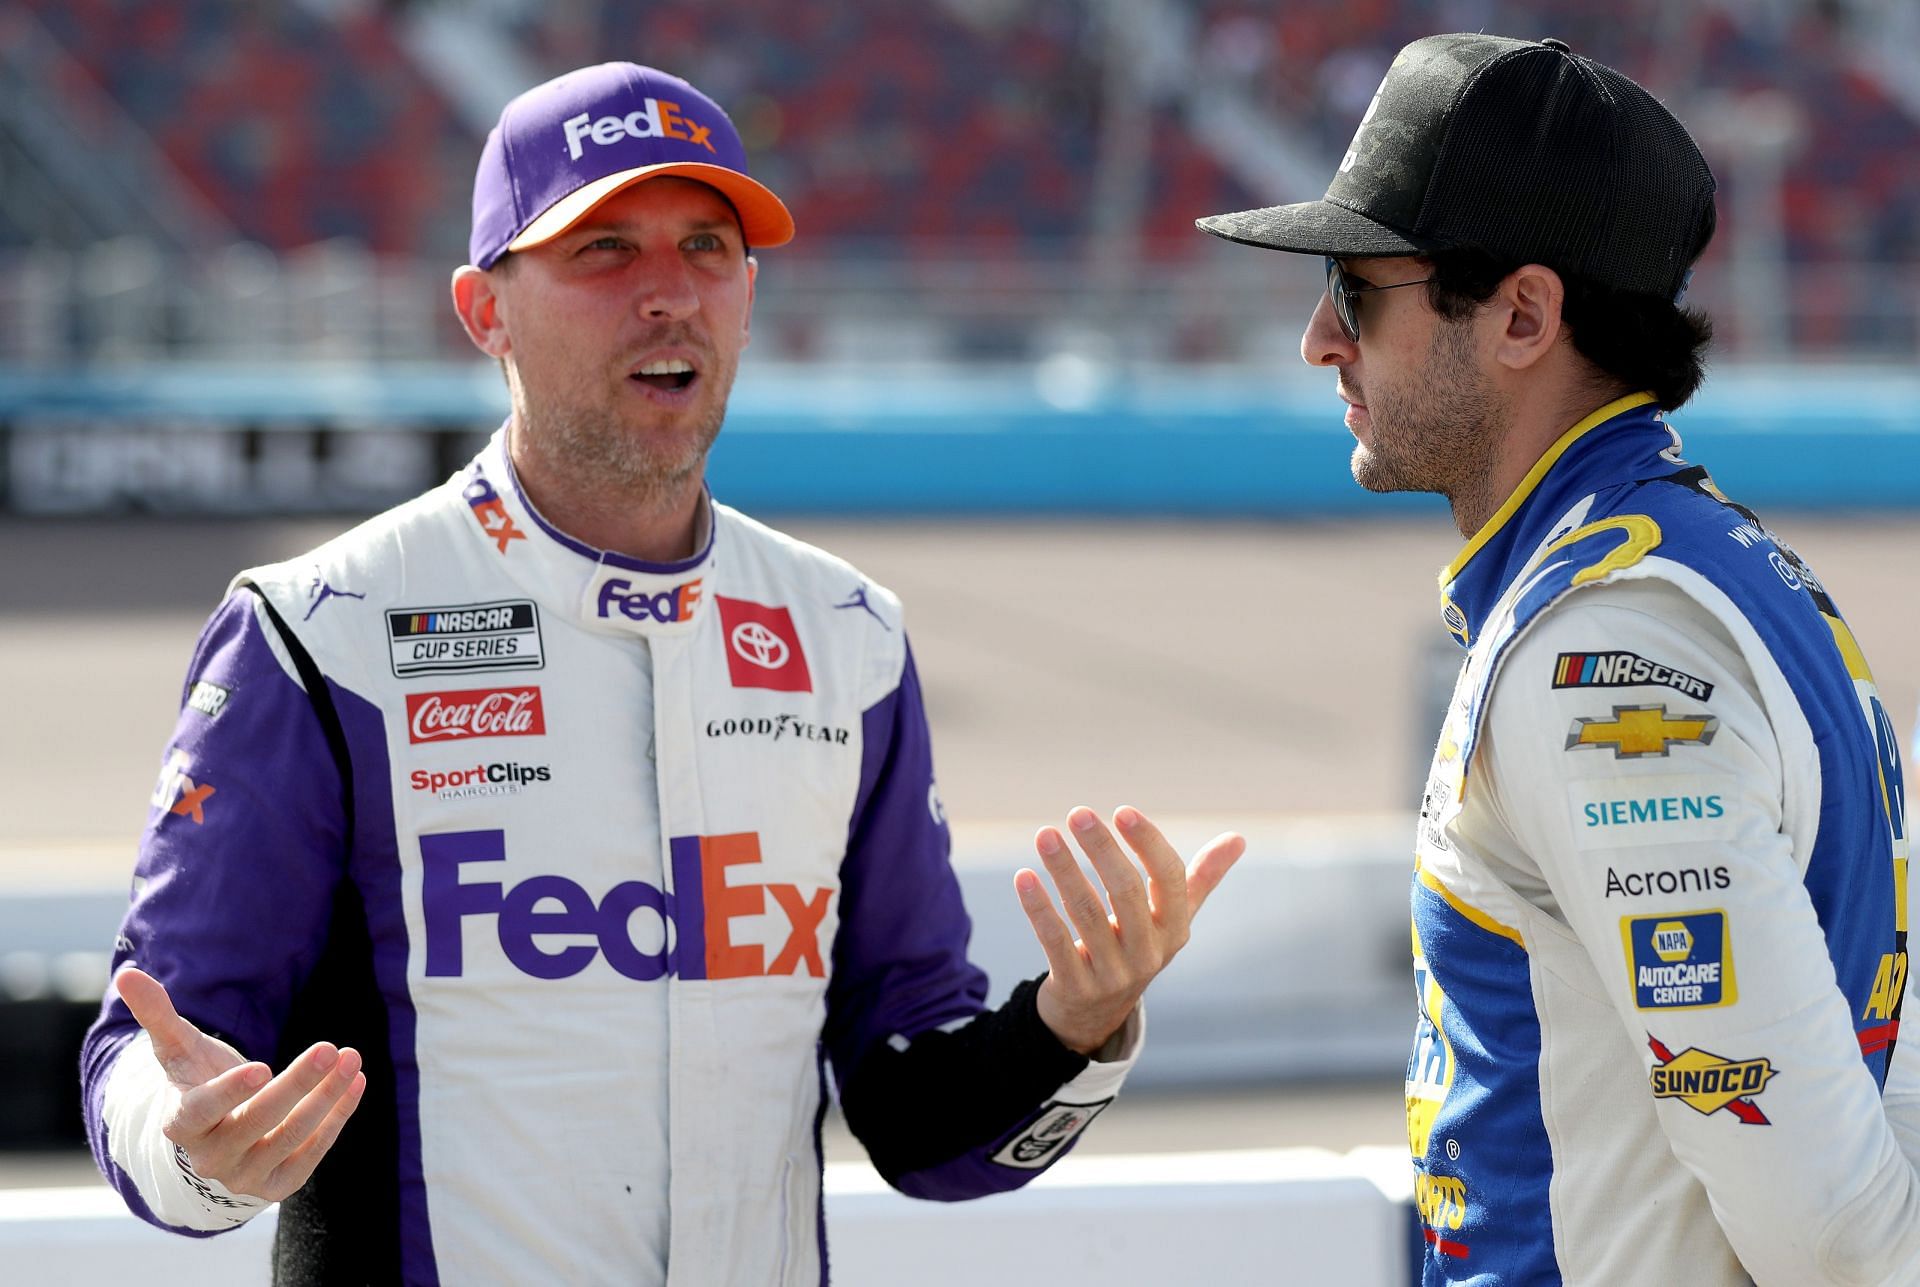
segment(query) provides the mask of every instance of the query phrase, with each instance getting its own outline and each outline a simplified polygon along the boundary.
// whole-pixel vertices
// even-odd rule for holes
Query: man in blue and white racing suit
[[[1051,969],[988,1012],[953,871],[919,686],[898,599],[848,565],[712,501],[701,478],[748,331],[759,247],[785,243],[793,224],[777,197],[748,176],[739,138],[719,108],[684,80],[614,62],[568,74],[509,103],[478,167],[471,263],[454,274],[454,303],[473,342],[504,365],[514,411],[499,436],[446,484],[294,560],[242,573],[201,637],[144,835],[110,995],[83,1051],[84,1109],[100,1169],[139,1216],[184,1234],[218,1234],[278,1200],[277,1282],[816,1284],[827,1278],[819,1137],[830,1063],[850,1125],[891,1183],[912,1196],[952,1200],[1014,1189],[1057,1160],[1114,1095],[1140,1045],[1140,993],[1186,938],[1190,915],[1240,853],[1237,836],[1214,842],[1187,868],[1136,810],[1114,815],[1146,878],[1089,809],[1067,819],[1112,901],[1112,918],[1057,829],[1036,838],[1067,918],[1027,870],[1015,882]]]
[[[1245,244],[1325,257],[1327,289],[1301,340],[1307,362],[1337,370],[1358,481],[1372,490],[1440,492],[1468,544],[1441,576],[1444,623],[1466,655],[1425,788],[1411,898],[1419,1025],[1405,1087],[1426,1283],[1920,1283],[1920,1055],[1899,1031],[1908,979],[1909,845],[1898,743],[1861,649],[1823,585],[1788,546],[1689,462],[1663,416],[1694,393],[1710,327],[1677,301],[1714,228],[1713,177],[1679,121],[1629,78],[1550,41],[1453,34],[1414,41],[1394,61],[1323,201],[1204,218],[1203,230]]]

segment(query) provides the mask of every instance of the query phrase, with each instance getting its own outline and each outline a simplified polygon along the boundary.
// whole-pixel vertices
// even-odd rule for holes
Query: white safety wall
[[[865,1163],[828,1166],[826,1199],[833,1281],[843,1287],[979,1287],[983,1284],[1047,1283],[1050,1287],[1149,1287],[1193,1283],[1219,1287],[1326,1284],[1344,1287],[1405,1287],[1409,1260],[1411,1174],[1403,1151],[1366,1148],[1342,1155],[1318,1149],[1068,1158],[1022,1192],[960,1204],[921,1203],[893,1193]],[[7,1281],[43,1287],[97,1287],[102,1283],[137,1282],[143,1287],[255,1287],[266,1282],[275,1209],[236,1232],[205,1240],[168,1235],[137,1220],[104,1185],[83,1188],[0,1191],[0,1260]]]

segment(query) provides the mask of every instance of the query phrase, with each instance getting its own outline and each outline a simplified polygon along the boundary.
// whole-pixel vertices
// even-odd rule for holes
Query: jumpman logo
[[[847,601],[833,605],[837,609],[858,608],[866,612],[882,625],[883,629],[891,633],[891,628],[872,606],[868,600],[866,586],[862,584],[853,591]]]
[[[316,610],[330,597],[365,599],[364,593],[338,591],[326,583],[317,570],[310,587],[308,597],[312,602],[302,621],[310,620]]]

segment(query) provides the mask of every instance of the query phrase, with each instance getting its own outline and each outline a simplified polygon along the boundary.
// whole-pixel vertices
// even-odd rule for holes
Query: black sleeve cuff
[[[1066,1048],[1038,1016],[1036,997],[1042,977],[1021,982],[1001,1007],[981,1013],[953,1031],[932,1030],[916,1035],[901,1049],[896,1038],[876,1044],[859,1063],[841,1093],[848,1126],[866,1148],[873,1164],[889,1180],[937,1165],[994,1142],[1024,1122],[1064,1084],[1088,1067],[1088,1058]]]

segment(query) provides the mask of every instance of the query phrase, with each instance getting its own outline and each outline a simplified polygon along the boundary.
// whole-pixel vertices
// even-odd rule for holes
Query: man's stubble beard
[[[693,425],[691,436],[675,433],[664,443],[641,430],[618,423],[612,412],[592,409],[577,401],[529,397],[517,383],[512,391],[516,417],[528,449],[541,459],[550,475],[602,496],[617,496],[622,505],[649,509],[671,502],[703,475],[707,455],[723,424],[733,371],[707,375],[721,384],[718,394]]]
[[[1380,388],[1362,390],[1371,425],[1371,444],[1356,444],[1350,462],[1355,481],[1373,492],[1418,492],[1442,494],[1451,502],[1456,513],[1485,513],[1486,492],[1493,486],[1494,456],[1505,436],[1509,413],[1504,402],[1474,363],[1472,327],[1443,321],[1434,330],[1425,366],[1418,380],[1403,390]]]

